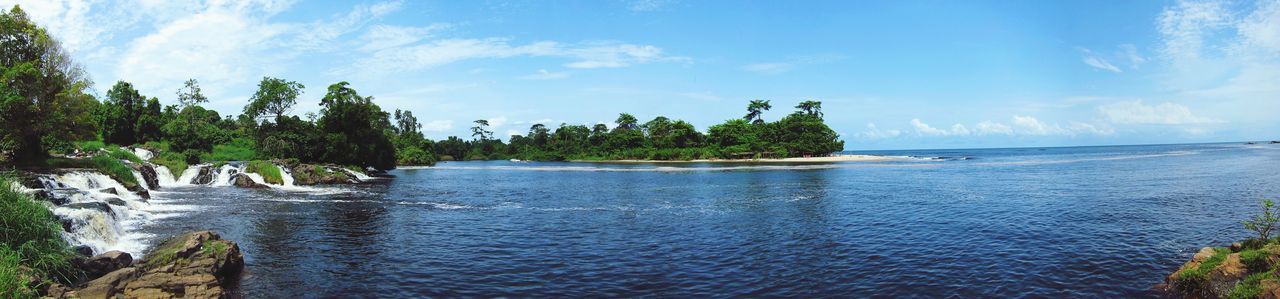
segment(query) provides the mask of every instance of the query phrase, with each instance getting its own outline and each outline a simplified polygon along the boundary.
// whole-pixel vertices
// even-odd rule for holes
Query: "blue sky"
[[[58,37],[88,69],[101,95],[119,79],[132,82],[145,94],[173,104],[176,91],[187,78],[197,78],[212,101],[209,106],[225,114],[238,114],[263,75],[296,80],[308,86],[293,114],[315,112],[326,85],[344,80],[387,110],[409,109],[422,121],[428,137],[468,136],[472,120],[488,118],[500,135],[523,134],[534,123],[606,124],[625,111],[645,121],[659,115],[690,121],[700,128],[742,116],[749,99],[768,99],[775,105],[765,119],[779,119],[801,100],[823,100],[827,123],[844,137],[848,150],[1130,144],[1280,139],[1280,2],[1080,1],[698,1],[660,0],[614,1],[161,1],[42,0],[17,2]]]

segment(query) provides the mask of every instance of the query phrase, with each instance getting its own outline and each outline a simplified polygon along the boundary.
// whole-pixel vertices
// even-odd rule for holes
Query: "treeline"
[[[305,118],[290,114],[305,87],[301,83],[265,76],[240,114],[223,116],[200,105],[209,102],[195,79],[188,80],[174,94],[177,104],[162,106],[158,97],[143,95],[129,83],[121,80],[112,86],[101,101],[87,91],[93,83],[58,43],[16,6],[0,17],[0,146],[0,160],[9,164],[40,164],[52,154],[74,154],[82,151],[94,156],[107,144],[148,148],[160,153],[152,162],[184,170],[188,164],[238,160],[293,159],[308,163],[329,163],[385,170],[400,165],[429,165],[439,160],[486,160],[490,159],[567,160],[640,159],[670,160],[783,157],[827,154],[844,149],[838,135],[824,124],[820,101],[805,101],[796,106],[796,112],[774,122],[764,122],[762,114],[772,108],[769,101],[751,101],[746,116],[709,127],[704,135],[690,123],[659,116],[642,124],[633,114],[620,114],[614,127],[561,124],[553,129],[541,124],[532,125],[526,135],[510,136],[508,143],[495,136],[486,120],[476,120],[470,140],[452,136],[437,142],[423,137],[418,120],[410,111],[385,111],[344,82],[331,84],[320,101],[320,113],[308,113]]]
[[[158,97],[143,95],[128,82],[121,81],[112,86],[101,102],[86,90],[93,85],[85,72],[47,31],[31,21],[24,11],[16,6],[0,16],[0,163],[29,165],[46,163],[51,154],[72,154],[81,151],[98,156],[104,144],[135,145],[159,151],[161,155],[152,160],[164,164],[182,164],[170,169],[186,168],[186,164],[216,161],[266,159],[296,159],[303,162],[321,162],[389,170],[397,164],[432,164],[435,157],[410,113],[397,111],[397,126],[390,122],[391,115],[372,102],[372,97],[361,96],[345,82],[330,85],[321,101],[320,114],[309,114],[307,119],[287,115],[304,89],[303,84],[276,78],[264,78],[241,115],[224,117],[200,105],[208,102],[196,80],[188,80],[175,94],[178,105],[162,106]]]
[[[763,121],[763,112],[772,109],[770,101],[755,100],[748,104],[746,116],[711,126],[705,135],[688,122],[660,116],[641,124],[632,114],[623,113],[618,116],[612,129],[602,123],[593,126],[561,124],[553,130],[542,124],[533,124],[526,135],[511,135],[507,144],[494,137],[486,120],[477,120],[472,128],[473,139],[468,141],[454,136],[435,143],[434,148],[442,160],[496,160],[501,159],[546,160],[607,160],[630,159],[673,160],[793,157],[811,155],[824,155],[843,150],[844,143],[824,122],[819,101],[805,101],[796,106],[797,111],[774,122]]]

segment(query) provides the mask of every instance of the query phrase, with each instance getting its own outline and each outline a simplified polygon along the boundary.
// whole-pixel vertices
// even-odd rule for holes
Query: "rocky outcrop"
[[[140,173],[145,181],[147,186],[152,190],[156,190],[160,188],[158,178],[154,166],[148,163],[144,163],[142,164],[129,164],[132,168]]]
[[[340,184],[359,183],[359,179],[336,167],[322,165],[300,164],[291,165],[283,164],[288,167],[296,185]]]
[[[132,265],[134,260],[131,255],[127,253],[118,251],[110,251],[79,262],[79,268],[84,271],[87,278],[98,278],[107,274]]]
[[[238,187],[245,188],[268,188],[268,186],[260,184],[256,182],[246,174],[238,174],[233,177],[233,185]]]
[[[240,275],[244,266],[243,256],[236,242],[224,240],[217,234],[209,231],[202,231],[184,234],[170,239],[149,252],[146,259],[103,275],[84,284],[77,290],[56,295],[50,290],[49,297],[105,298],[241,298],[237,292]]]
[[[213,167],[204,166],[200,167],[197,176],[189,183],[199,185],[208,184],[212,182],[215,175]]]
[[[1166,277],[1164,284],[1157,285],[1156,289],[1164,291],[1171,295],[1190,298],[1280,298],[1280,278],[1270,271],[1280,260],[1280,244],[1264,244],[1234,243],[1230,248],[1220,248],[1204,247],[1175,272]]]

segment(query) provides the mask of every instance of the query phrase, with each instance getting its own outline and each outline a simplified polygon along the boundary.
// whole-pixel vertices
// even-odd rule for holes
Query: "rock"
[[[82,298],[238,298],[239,294],[234,292],[237,288],[244,265],[243,256],[237,244],[223,239],[214,232],[203,231],[184,234],[167,240],[147,254],[149,259],[133,266],[111,272],[86,284],[74,294]]]
[[[119,195],[118,191],[114,188],[103,188],[105,189],[101,189],[97,192],[111,194],[115,195]]]
[[[268,186],[263,185],[256,182],[251,179],[248,175],[242,174],[238,174],[233,177],[233,185],[238,187],[247,188],[268,188]]]
[[[85,202],[81,203],[76,203],[68,204],[61,207],[76,209],[88,209],[97,210],[109,214],[114,215],[110,207],[107,203],[99,202]]]
[[[1229,248],[1232,252],[1240,252],[1243,248],[1243,244],[1240,242],[1235,242],[1231,244]]]
[[[60,206],[69,203],[69,196],[65,196],[58,191],[54,190],[43,190],[38,190],[32,194],[35,199],[49,202],[57,206]]]
[[[110,198],[106,200],[107,203],[111,205],[122,206],[126,206],[127,204],[125,201],[119,198]]]
[[[214,174],[212,167],[204,166],[199,169],[197,176],[193,180],[190,184],[208,184],[212,182]]]
[[[153,165],[149,163],[145,163],[141,164],[131,164],[132,168],[140,173],[145,181],[147,186],[152,190],[156,190],[160,188],[158,178]]]
[[[127,253],[118,251],[110,251],[105,253],[95,256],[84,261],[80,266],[89,279],[95,279],[115,271],[129,266],[133,263],[133,259],[131,255]]]
[[[77,246],[73,247],[73,251],[85,257],[89,257],[93,256],[93,250],[91,247],[83,245],[79,245],[81,246]]]
[[[298,164],[290,168],[294,181],[295,185],[340,184],[345,184],[360,183],[359,179],[336,166],[324,165]]]

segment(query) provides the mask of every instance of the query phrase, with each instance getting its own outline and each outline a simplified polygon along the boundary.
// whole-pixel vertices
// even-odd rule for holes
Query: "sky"
[[[769,121],[788,115],[801,100],[821,100],[827,123],[846,140],[846,150],[1060,146],[1211,142],[1280,139],[1280,1],[699,1],[659,0],[537,1],[328,1],[38,0],[16,2],[35,20],[54,34],[90,74],[100,97],[118,80],[130,81],[143,94],[172,105],[184,80],[196,78],[211,101],[207,106],[225,115],[238,115],[263,76],[294,80],[307,86],[292,114],[315,112],[327,86],[342,80],[389,112],[398,109],[414,112],[428,137],[469,136],[473,120],[487,119],[499,136],[526,133],[532,124],[611,124],[620,112],[632,113],[643,122],[658,116],[687,120],[700,129],[743,115],[750,99],[770,100],[774,108],[763,116]],[[16,1],[0,0],[8,8]]]

